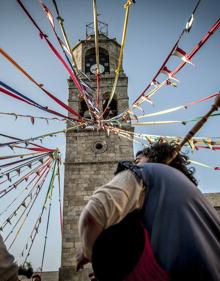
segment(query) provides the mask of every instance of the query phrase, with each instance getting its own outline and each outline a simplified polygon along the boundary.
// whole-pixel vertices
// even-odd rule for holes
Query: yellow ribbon
[[[192,153],[195,149],[195,147],[193,139],[189,139],[191,140],[188,140],[188,142],[192,150]]]
[[[214,168],[206,164],[192,160],[189,160],[189,162],[190,162],[197,165],[208,168],[213,169],[214,169]]]
[[[64,24],[63,25],[64,20],[60,17],[58,17],[58,21],[61,29],[62,34],[69,52],[71,56],[72,60],[73,63],[76,69],[77,73],[79,72],[75,58],[73,54],[71,46],[68,39],[67,35],[65,31]]]
[[[125,10],[126,9],[125,13],[125,17],[123,31],[121,45],[119,56],[117,69],[115,70],[116,76],[115,74],[115,79],[113,85],[113,86],[108,102],[104,111],[102,114],[102,116],[110,104],[113,98],[116,89],[119,76],[122,63],[123,53],[126,37],[128,23],[129,13],[130,6],[134,3],[132,2],[134,1],[128,0],[124,6]]]
[[[10,62],[18,69],[27,77],[36,85],[41,88],[42,88],[43,85],[36,82],[24,69],[9,56],[4,50],[0,48],[0,53]]]
[[[149,117],[160,115],[161,115],[173,112],[179,110],[179,109],[183,109],[185,107],[183,106],[177,106],[179,107],[175,107],[170,109],[160,111],[153,113],[143,115],[139,116],[138,115],[138,119]]]
[[[144,122],[132,123],[132,125],[137,126],[152,125],[160,125],[169,124],[173,124],[182,123],[182,121],[154,121],[150,122],[150,121],[148,122]]]
[[[96,62],[97,69],[96,71],[98,75],[100,73],[99,66],[99,35],[98,24],[97,13],[97,9],[96,0],[93,0],[93,17],[94,23],[95,39],[95,44],[96,58]]]

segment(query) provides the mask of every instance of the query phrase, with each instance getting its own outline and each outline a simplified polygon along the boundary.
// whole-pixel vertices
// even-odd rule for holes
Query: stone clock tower
[[[75,250],[80,244],[78,234],[78,221],[81,210],[87,202],[89,197],[96,188],[106,183],[112,178],[118,161],[125,159],[129,160],[133,158],[133,143],[132,141],[114,134],[107,135],[103,130],[83,129],[69,131],[66,135],[66,150],[65,167],[64,190],[63,219],[62,256],[61,266],[59,276],[59,281],[85,281],[89,280],[88,275],[92,270],[89,266],[85,269],[78,273],[75,272]],[[115,38],[111,39],[108,36],[107,27],[104,23],[99,30],[99,50],[101,78],[100,85],[100,103],[104,108],[107,103],[114,82],[115,72],[119,55],[120,47]],[[96,93],[96,76],[94,75],[95,63],[95,40],[93,32],[89,33],[89,24],[85,40],[80,40],[73,50],[78,68],[88,76],[91,81],[85,80]],[[127,94],[128,79],[122,67],[120,74],[114,98],[104,116],[104,118],[110,118],[124,111],[128,106],[128,92]],[[69,91],[69,105],[76,110],[83,116],[88,117],[88,110],[84,101],[79,98],[77,90],[72,80],[68,79]],[[126,130],[133,130],[133,128],[128,126]]]

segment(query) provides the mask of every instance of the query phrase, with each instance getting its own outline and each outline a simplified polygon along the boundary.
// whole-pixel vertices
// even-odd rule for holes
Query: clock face
[[[95,64],[91,66],[90,71],[94,74],[96,74],[97,69],[97,65]],[[105,69],[103,65],[99,64],[99,67],[100,73],[103,73]]]

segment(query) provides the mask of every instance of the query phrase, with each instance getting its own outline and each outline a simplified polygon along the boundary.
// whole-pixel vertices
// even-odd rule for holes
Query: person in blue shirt
[[[102,281],[114,280],[118,281],[161,280],[177,280],[220,281],[220,220],[217,213],[197,187],[193,169],[187,167],[189,163],[187,157],[180,154],[171,162],[170,166],[166,165],[167,159],[172,155],[175,145],[160,141],[139,153],[135,161],[136,165],[128,161],[120,162],[115,176],[110,182],[96,190],[81,214],[79,226],[79,230],[83,248],[77,258],[78,264],[78,269],[91,260],[97,280]]]

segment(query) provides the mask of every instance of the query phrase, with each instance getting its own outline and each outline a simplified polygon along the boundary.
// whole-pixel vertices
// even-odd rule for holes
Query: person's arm
[[[82,248],[78,251],[76,256],[77,260],[77,270],[89,261],[91,257],[92,249],[94,243],[103,230],[114,224],[115,224],[122,220],[129,212],[142,207],[144,196],[144,189],[142,183],[138,183],[132,172],[128,171],[124,171],[117,175],[107,184],[97,189],[92,196],[80,216],[79,225],[79,234],[82,244]]]
[[[103,230],[103,228],[89,212],[85,209],[81,212],[79,223],[79,232],[82,244],[82,248],[78,249],[77,251],[76,258],[77,262],[76,271],[77,271],[81,268],[87,263],[91,260],[91,249],[92,249],[95,242],[98,237]]]

